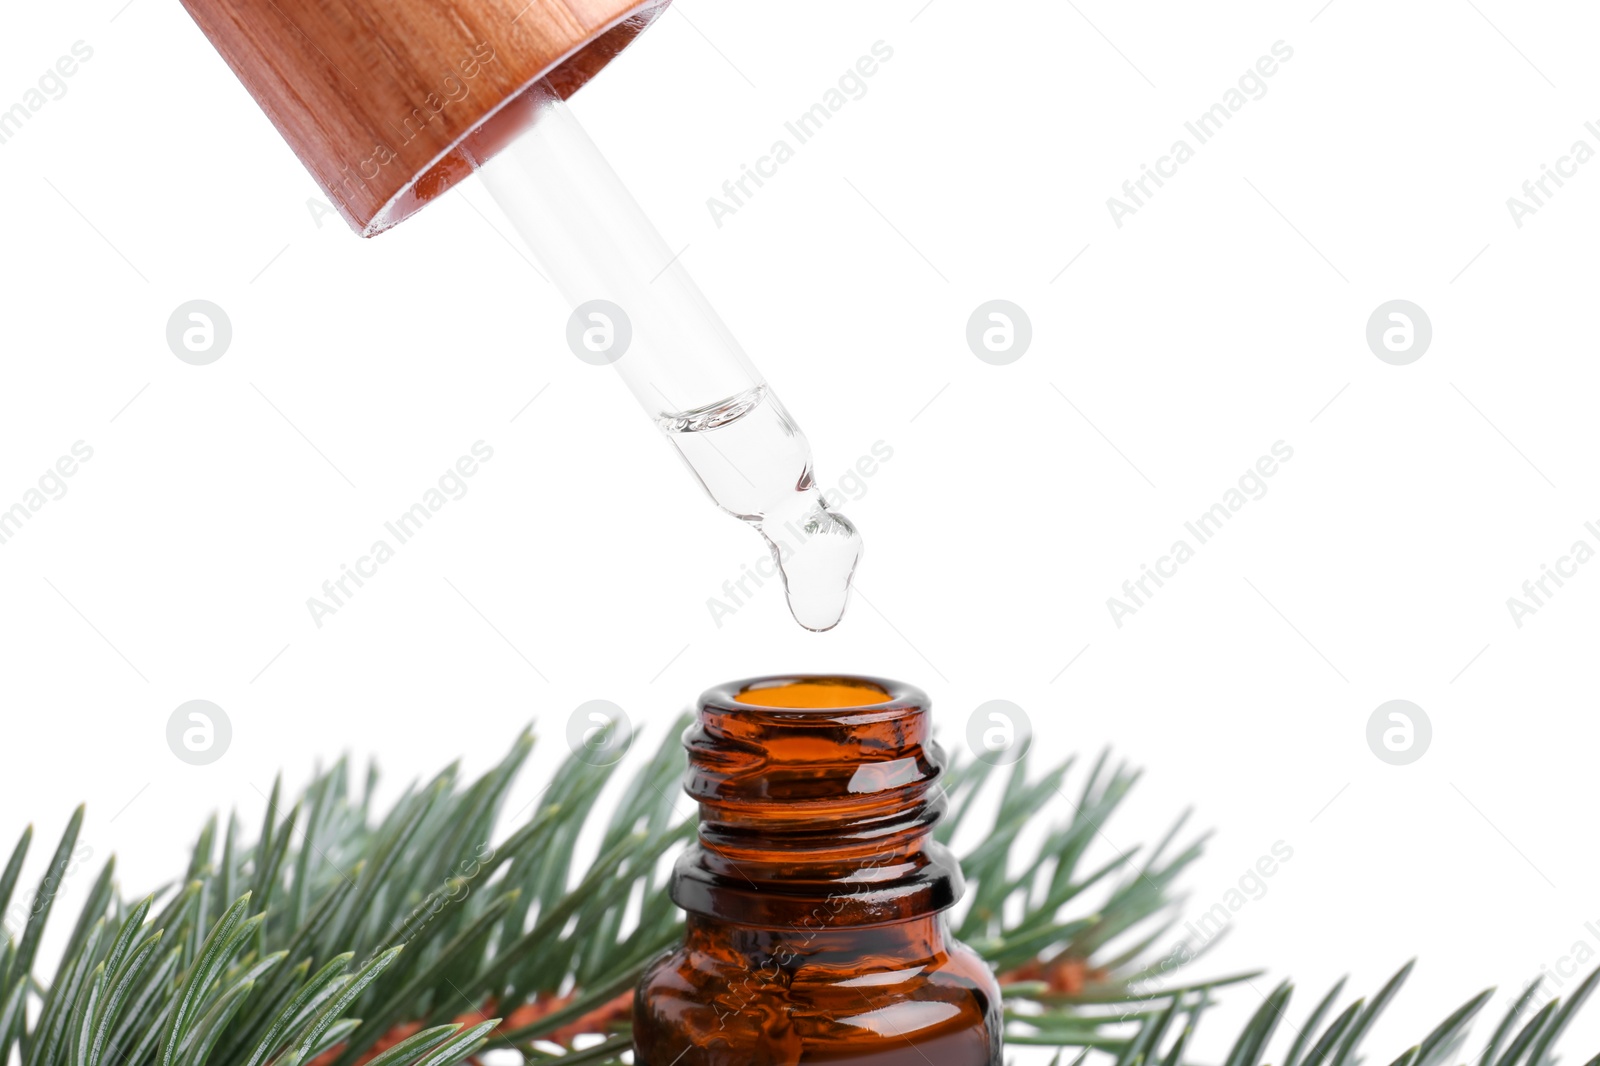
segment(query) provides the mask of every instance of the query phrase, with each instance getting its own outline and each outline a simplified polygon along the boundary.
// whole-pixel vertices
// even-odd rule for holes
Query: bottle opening
[[[836,709],[870,707],[892,702],[893,697],[883,686],[862,679],[821,677],[758,683],[746,687],[733,696],[736,702],[752,707],[775,709]]]

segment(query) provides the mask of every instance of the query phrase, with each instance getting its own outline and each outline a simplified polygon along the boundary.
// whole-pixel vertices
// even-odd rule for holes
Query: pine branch
[[[682,937],[681,918],[667,896],[665,856],[693,836],[694,826],[674,809],[684,758],[675,740],[662,744],[620,792],[609,819],[597,812],[616,770],[570,758],[504,832],[498,827],[507,795],[533,746],[525,732],[497,765],[468,783],[453,764],[376,814],[374,769],[356,781],[344,759],[317,774],[289,808],[276,782],[255,842],[244,842],[236,816],[203,826],[182,880],[129,906],[120,900],[109,861],[91,886],[50,985],[37,979],[36,954],[77,841],[84,811],[75,812],[28,907],[25,927],[0,945],[0,1064],[17,1049],[24,1066],[455,1066],[488,1046],[517,1048],[527,1060],[616,1065],[628,1045],[628,997],[646,963]],[[1258,975],[1252,973],[1173,984],[1172,975],[1202,955],[1184,943],[1156,951],[1175,921],[1177,880],[1202,852],[1203,836],[1182,841],[1187,814],[1152,849],[1108,853],[1104,827],[1136,785],[1138,773],[1102,754],[1067,799],[1072,760],[1032,779],[1025,758],[1003,775],[981,761],[953,767],[946,783],[952,812],[937,832],[946,843],[966,833],[982,841],[961,859],[969,894],[951,924],[1000,974],[1010,1044],[1082,1048],[1073,1066],[1095,1049],[1125,1066],[1178,1066],[1218,990]],[[1341,981],[1295,1030],[1282,1066],[1356,1066],[1362,1042],[1410,974],[1408,964],[1373,997],[1340,1006]],[[1530,1015],[1536,985],[1514,1003],[1476,1058],[1477,1066],[1551,1066],[1557,1041],[1594,989],[1600,970],[1564,1001],[1552,1000]],[[1484,991],[1394,1061],[1396,1066],[1443,1066],[1458,1055],[1491,993]],[[1271,993],[1240,1034],[1224,1066],[1260,1066],[1288,1010],[1293,988],[1283,983]],[[0,874],[0,913],[8,914],[33,833],[29,827]],[[1027,845],[1048,810],[1064,813],[1036,847]],[[574,1052],[572,1040],[597,1033],[603,1041]],[[593,844],[594,861],[576,866],[584,844]]]

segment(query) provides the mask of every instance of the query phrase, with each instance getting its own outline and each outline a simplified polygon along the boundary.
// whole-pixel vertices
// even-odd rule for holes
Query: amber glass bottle
[[[686,943],[647,968],[634,1003],[634,1041],[638,1066],[792,1066],[815,1063],[885,1066],[996,1066],[1001,1063],[1000,994],[987,964],[949,935],[944,913],[962,894],[960,867],[930,832],[945,810],[942,753],[932,739],[928,698],[912,687],[879,679],[805,676],[758,679],[710,689],[701,699],[697,720],[684,736],[690,762],[685,789],[700,805],[699,841],[681,857],[673,874],[671,898],[687,912]]]

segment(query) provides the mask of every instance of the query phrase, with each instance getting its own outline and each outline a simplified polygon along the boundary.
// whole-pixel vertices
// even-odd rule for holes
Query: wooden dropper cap
[[[363,236],[372,236],[398,223],[472,172],[461,143],[533,83],[548,77],[561,97],[569,97],[667,7],[664,0],[183,0],[185,7],[350,224]]]

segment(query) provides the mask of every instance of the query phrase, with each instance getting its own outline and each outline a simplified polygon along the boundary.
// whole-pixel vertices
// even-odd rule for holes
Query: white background
[[[545,737],[525,791],[563,755],[566,715],[585,699],[619,702],[653,742],[705,685],[764,672],[827,669],[897,676],[927,688],[950,746],[978,703],[1004,697],[1025,707],[1049,756],[1113,748],[1148,772],[1107,836],[1117,848],[1151,841],[1186,804],[1218,834],[1189,879],[1188,918],[1208,908],[1279,839],[1295,852],[1204,965],[1212,973],[1260,965],[1300,983],[1295,1019],[1344,971],[1364,993],[1415,953],[1423,962],[1367,1050],[1386,1062],[1484,985],[1509,993],[1583,943],[1600,950],[1592,837],[1594,565],[1516,628],[1504,603],[1600,518],[1594,485],[1593,252],[1600,164],[1587,166],[1518,229],[1505,202],[1600,119],[1594,14],[1583,5],[1461,0],[1207,5],[886,0],[801,7],[684,0],[575,100],[577,112],[808,432],[826,486],[881,440],[895,452],[846,509],[867,537],[858,601],[833,634],[802,633],[771,586],[718,628],[705,602],[763,550],[755,535],[711,507],[611,372],[579,363],[562,344],[567,308],[472,205],[506,228],[475,183],[372,242],[307,209],[320,192],[177,4],[161,0],[16,7],[0,40],[0,106],[10,106],[77,40],[95,55],[0,153],[4,221],[0,505],[10,506],[79,439],[95,456],[0,552],[0,842],[36,824],[36,869],[74,804],[89,801],[84,839],[118,866],[130,895],[170,878],[208,810],[235,806],[254,824],[276,769],[301,783],[319,757],[379,754],[392,789],[458,755],[480,769],[531,719]],[[495,456],[420,536],[319,630],[304,603],[480,439]],[[1281,439],[1295,455],[1227,528],[1119,630],[1105,603]],[[881,39],[895,54],[815,140],[719,229],[705,203]],[[1294,58],[1120,230],[1105,205],[1281,39]],[[194,769],[167,751],[164,724],[177,704],[199,697],[226,708],[235,739],[221,763]],[[1033,347],[1010,367],[980,363],[963,338],[968,314],[993,297],[1020,303],[1033,319]],[[1433,346],[1412,366],[1387,366],[1366,348],[1367,316],[1395,297],[1416,301],[1433,320]],[[1367,750],[1367,717],[1395,697],[1426,708],[1435,739],[1419,763],[1392,768]],[[235,338],[220,362],[194,368],[167,350],[167,316],[195,297],[226,308]],[[1570,1062],[1600,1046],[1600,1011],[1563,1043]],[[1236,1020],[1260,1001],[1243,986],[1223,1012]],[[1212,1062],[1232,1024],[1218,1016],[1204,1045]]]

